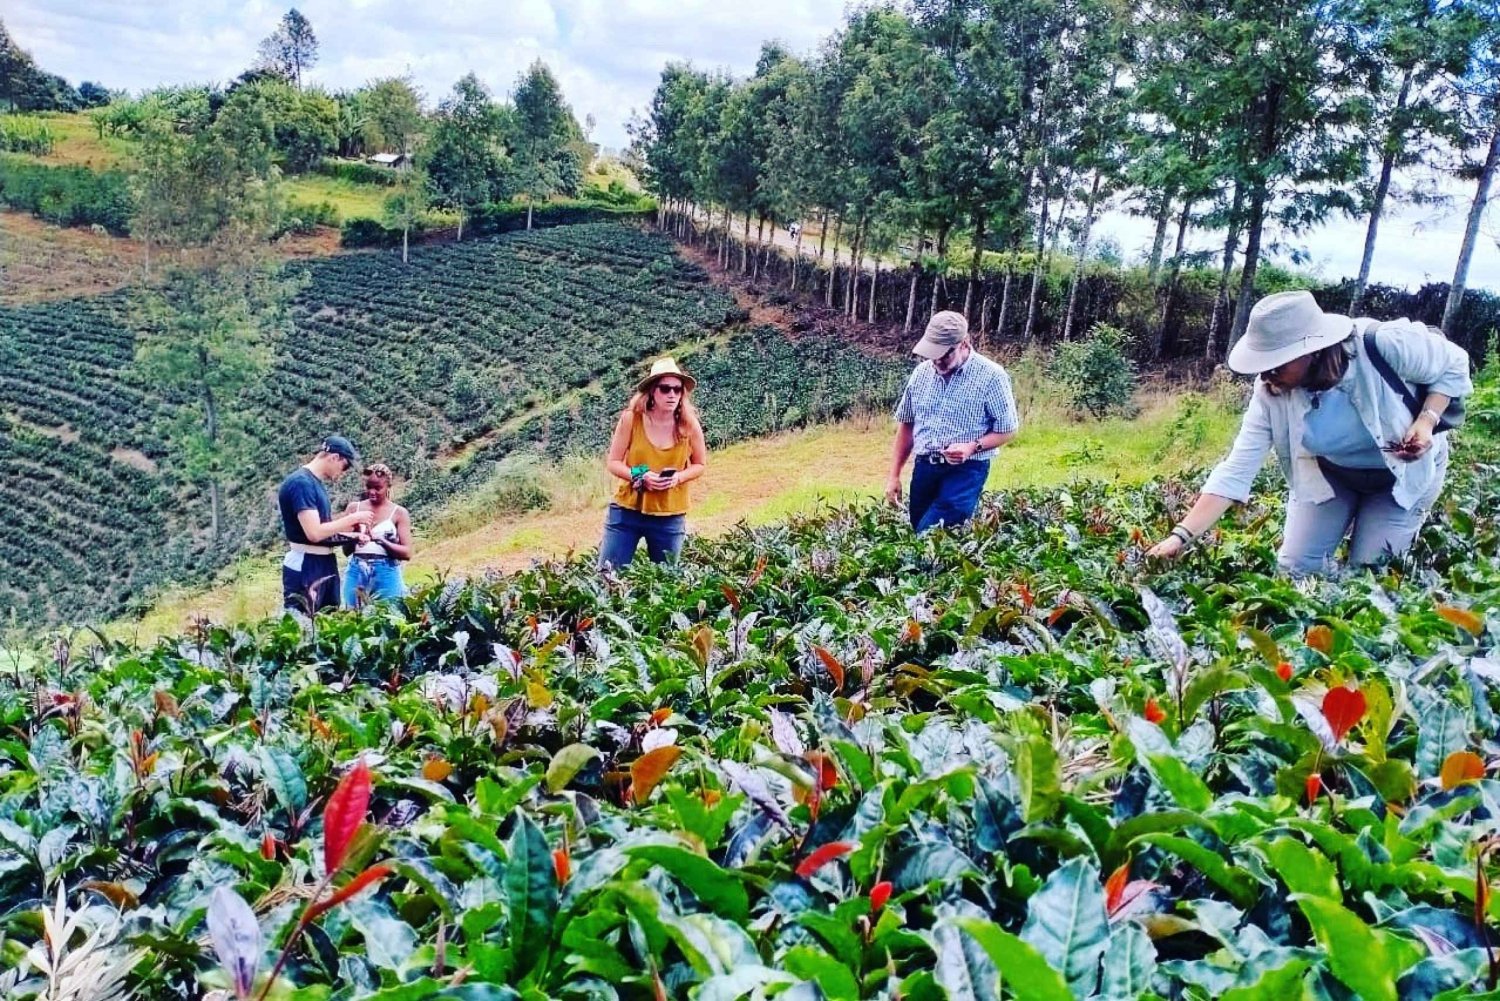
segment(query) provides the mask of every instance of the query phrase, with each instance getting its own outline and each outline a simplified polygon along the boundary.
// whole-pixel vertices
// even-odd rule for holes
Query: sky
[[[378,77],[409,75],[434,105],[466,71],[474,70],[497,96],[510,93],[519,74],[538,57],[554,70],[580,122],[593,115],[595,141],[616,149],[627,142],[625,126],[633,111],[646,107],[663,66],[674,59],[744,75],[752,70],[762,42],[775,38],[797,53],[811,53],[844,19],[846,0],[507,0],[306,0],[297,7],[311,21],[320,43],[320,60],[304,79],[331,89],[353,88]],[[85,79],[134,92],[164,84],[228,82],[254,61],[259,40],[272,32],[287,6],[262,0],[5,0],[3,18],[12,35],[44,68],[77,83]],[[1372,280],[1410,286],[1452,278],[1472,188],[1454,182],[1447,207],[1402,208],[1383,221]],[[1269,240],[1308,255],[1301,267],[1331,281],[1357,273],[1364,236],[1364,221],[1340,218],[1303,234],[1269,233]],[[1128,258],[1140,258],[1150,246],[1152,223],[1112,210],[1095,231],[1116,241]],[[1500,289],[1499,216],[1482,234],[1470,272],[1470,286]],[[1204,232],[1189,239],[1193,250],[1222,246],[1222,235]]]

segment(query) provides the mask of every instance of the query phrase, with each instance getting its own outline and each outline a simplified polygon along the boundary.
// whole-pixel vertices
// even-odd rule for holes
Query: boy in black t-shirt
[[[288,549],[282,565],[284,607],[311,613],[338,605],[338,569],[334,546],[328,544],[332,537],[351,531],[359,531],[368,526],[371,516],[369,511],[357,511],[333,519],[324,482],[338,479],[359,460],[351,441],[341,436],[333,435],[324,440],[317,454],[306,464],[286,477],[278,489],[278,504]]]

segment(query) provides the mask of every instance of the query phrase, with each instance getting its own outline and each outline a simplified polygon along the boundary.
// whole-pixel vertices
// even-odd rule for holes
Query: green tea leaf
[[[1329,968],[1338,979],[1365,1001],[1398,1001],[1397,982],[1403,972],[1421,958],[1423,951],[1416,943],[1371,927],[1361,918],[1336,901],[1299,893],[1294,898],[1311,926],[1315,939],[1328,957]]]
[[[1310,966],[1309,960],[1294,959],[1287,963],[1264,973],[1254,985],[1230,989],[1223,994],[1220,1001],[1279,1001],[1302,996],[1300,985]]]
[[[957,926],[977,941],[998,968],[1002,986],[1018,1001],[1073,1001],[1074,996],[1062,974],[1032,945],[989,921],[975,918],[956,919]]]
[[[1132,844],[1154,845],[1176,855],[1191,864],[1227,893],[1236,904],[1244,908],[1252,907],[1259,894],[1259,884],[1245,871],[1232,865],[1219,854],[1188,838],[1163,834],[1147,834],[1135,839]]]
[[[1061,768],[1056,751],[1048,738],[1040,733],[1027,736],[1018,748],[1015,768],[1025,820],[1029,823],[1045,820],[1054,814],[1061,799]]]
[[[279,748],[263,745],[258,749],[263,775],[276,800],[289,815],[296,817],[305,809],[307,802],[307,787],[306,780],[300,767],[292,756]]]
[[[1104,954],[1099,997],[1111,1001],[1132,1001],[1149,991],[1156,972],[1158,952],[1144,929],[1133,923],[1123,923],[1112,931],[1107,949]]]
[[[554,754],[545,774],[545,784],[550,793],[556,794],[568,785],[580,770],[592,760],[600,756],[599,751],[591,746],[580,743],[574,743],[561,748]]]
[[[676,846],[661,844],[649,844],[629,847],[625,853],[634,858],[641,858],[663,868],[674,876],[706,906],[726,918],[743,923],[748,920],[749,898],[738,874],[722,868],[706,857]]]
[[[1283,837],[1261,847],[1263,852],[1271,865],[1292,893],[1314,895],[1341,902],[1343,895],[1334,864],[1322,854],[1313,850],[1294,838]]]
[[[543,960],[549,942],[552,918],[557,910],[558,891],[550,848],[542,831],[529,816],[518,810],[515,814],[514,828],[506,844],[507,856],[504,878],[508,923],[508,943],[518,964],[517,973],[524,974]]]
[[[1028,901],[1028,915],[1020,937],[1034,947],[1056,969],[1061,970],[1076,996],[1086,997],[1094,992],[1099,977],[1099,961],[1107,946],[1109,930],[1103,889],[1099,871],[1085,859],[1075,858],[1054,871],[1040,890]]]

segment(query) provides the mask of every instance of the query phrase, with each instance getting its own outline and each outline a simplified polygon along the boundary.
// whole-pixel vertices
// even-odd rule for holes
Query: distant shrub
[[[31,213],[48,222],[64,226],[87,226],[96,224],[115,234],[127,234],[133,212],[133,202],[126,175],[119,170],[97,172],[83,166],[54,166],[31,163],[12,156],[0,155],[0,205]]]
[[[52,152],[54,145],[53,133],[45,121],[35,117],[16,115],[0,115],[0,152],[8,152],[44,156]]]
[[[282,232],[308,233],[320,226],[337,227],[341,224],[341,216],[336,206],[326,201],[316,203],[292,201],[287,206],[285,215],[283,219]]]
[[[1114,414],[1130,415],[1134,406],[1133,398],[1138,382],[1133,363],[1128,356],[1129,338],[1120,328],[1101,323],[1096,325],[1083,341],[1064,343],[1058,347],[1053,364],[1053,375],[1068,391],[1070,406],[1075,412],[1101,418]]]
[[[611,221],[648,220],[654,216],[655,203],[647,199],[648,208],[618,208],[580,201],[560,201],[535,205],[532,214],[532,227],[538,229],[559,226]],[[494,235],[526,229],[527,205],[507,202],[487,204],[475,211],[465,225],[465,235],[481,236]],[[361,218],[348,221],[342,226],[341,245],[346,248],[399,246],[402,234],[398,227],[387,227],[377,220]]]
[[[315,173],[358,184],[369,184],[383,186],[394,186],[400,178],[399,171],[362,162],[324,158],[314,168]]]

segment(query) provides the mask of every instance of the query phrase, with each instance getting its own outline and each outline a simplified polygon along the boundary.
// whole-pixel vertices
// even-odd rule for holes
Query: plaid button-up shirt
[[[914,451],[918,455],[939,451],[951,444],[974,441],[983,434],[1015,432],[1020,425],[1010,379],[1001,364],[972,351],[963,365],[945,377],[938,374],[931,360],[922,362],[911,373],[895,413],[897,422],[913,425]],[[973,459],[986,461],[994,454],[994,449],[977,452]]]

